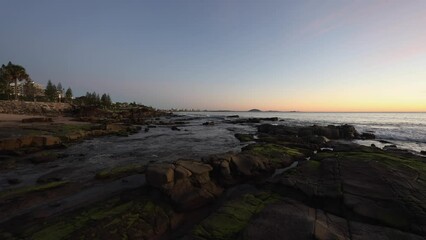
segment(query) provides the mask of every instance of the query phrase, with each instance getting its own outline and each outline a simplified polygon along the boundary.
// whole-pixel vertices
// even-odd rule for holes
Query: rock
[[[313,136],[317,135],[319,136],[323,136],[329,139],[354,139],[359,137],[359,134],[353,126],[349,125],[333,126],[335,125],[323,126],[318,126],[316,125],[308,127],[292,127],[280,125],[263,124],[258,127],[258,131],[264,133],[275,135],[286,135],[304,137],[304,138]]]
[[[179,127],[173,126],[172,125],[171,130],[175,131],[179,131],[182,129],[177,128]]]
[[[181,166],[177,166],[175,169],[174,175],[175,177],[175,181],[178,180],[184,179],[190,177],[192,174],[192,172]]]
[[[60,138],[52,136],[43,136],[44,140],[44,146],[46,147],[50,147],[57,146],[61,144],[61,142]]]
[[[16,167],[16,160],[12,158],[7,158],[5,159],[1,159],[0,162],[0,170],[6,170],[15,169]]]
[[[278,117],[273,117],[269,118],[261,118],[261,121],[278,121],[279,120]]]
[[[192,160],[185,160],[181,159],[177,161],[176,160],[175,165],[181,166],[188,170],[192,173],[196,175],[200,175],[206,173],[208,173],[214,169],[210,165]]]
[[[54,161],[58,159],[58,154],[50,152],[42,152],[37,154],[36,154],[30,157],[29,156],[29,161],[30,159],[31,163],[36,164],[45,163]]]
[[[231,116],[227,116],[227,118],[239,118],[239,115],[229,115]]]
[[[426,151],[422,151],[420,152],[422,155],[426,155]]]
[[[287,240],[312,239],[313,237],[313,231],[315,224],[315,210],[295,201],[288,200],[288,202],[273,204],[266,207],[251,220],[243,233],[244,239],[251,240],[259,239],[278,240],[283,239],[283,235]]]
[[[17,139],[20,141],[21,145],[21,147],[28,147],[32,145],[33,137],[34,136],[22,136]]]
[[[356,240],[367,239],[408,239],[417,240],[424,239],[419,235],[405,232],[391,228],[352,221],[321,210],[310,207],[300,202],[286,198],[267,206],[250,220],[242,234],[244,239],[262,239],[277,240],[285,238],[290,240],[307,239],[317,239],[321,240],[336,239],[352,239]]]
[[[355,240],[371,239],[384,240],[393,239],[416,240],[420,240],[425,238],[421,236],[391,228],[365,224],[353,221],[349,221],[349,225],[352,239]]]
[[[117,124],[113,123],[114,124],[106,124],[104,127],[104,129],[108,131],[117,132],[124,131],[126,128],[127,127],[121,124]]]
[[[60,138],[52,136],[46,135],[44,136],[23,136],[18,138],[8,139],[4,139],[0,140],[0,151],[12,151],[27,147],[36,147],[43,148],[47,147],[47,148],[60,146],[61,142]]]
[[[359,133],[356,131],[355,127],[351,125],[346,124],[344,125],[338,126],[340,135],[341,138],[346,139],[355,139],[359,137]]]
[[[39,115],[49,115],[47,116],[59,115],[63,113],[72,109],[71,105],[67,103],[58,103],[36,102],[10,101],[0,101],[0,113],[15,114]]]
[[[185,160],[181,159],[172,164],[165,163],[155,164],[151,164],[147,167],[146,174],[147,183],[154,187],[156,187],[169,197],[172,202],[176,205],[178,209],[184,210],[195,209],[205,205],[211,202],[215,199],[222,193],[223,189],[216,185],[210,178],[210,173],[213,169],[210,165],[192,160]]]
[[[201,125],[208,126],[212,126],[216,124],[212,121],[207,121],[209,122],[205,122]]]
[[[327,137],[323,136],[313,135],[314,136],[309,136],[305,138],[305,142],[306,141],[313,144],[321,145],[326,143],[330,141]]]
[[[270,159],[261,155],[248,153],[244,152],[236,154],[232,153],[212,155],[208,158],[203,160],[210,164],[213,168],[218,180],[222,185],[229,186],[246,181],[252,181],[259,177],[265,177],[273,173],[275,169]]]
[[[63,176],[72,172],[74,170],[70,168],[65,168],[63,169],[54,170],[48,173],[41,176],[37,179],[37,183],[48,183],[61,181],[63,180]]]
[[[187,239],[247,239],[241,233],[247,225],[252,217],[261,210],[268,201],[268,197],[267,194],[245,194],[242,196],[232,198],[225,202],[223,204],[220,208],[215,210],[212,214],[196,226],[190,234],[189,238],[184,238]],[[260,239],[266,239],[261,237]]]
[[[46,135],[47,136],[34,136],[32,140],[32,146],[39,147],[53,147],[58,146],[62,143],[61,142],[60,138]]]
[[[368,222],[372,222],[385,227],[421,235],[426,235],[426,213],[420,209],[424,208],[426,185],[425,181],[418,181],[416,176],[421,177],[425,176],[426,163],[421,158],[374,149],[365,147],[348,151],[338,151],[319,153],[311,160],[301,164],[294,170],[274,177],[270,182],[277,192],[287,193],[304,201],[315,203],[315,206],[323,210],[339,216],[349,216],[354,219],[368,219]]]
[[[53,122],[53,119],[49,117],[44,117],[42,118],[28,118],[22,119],[22,123],[27,123],[42,122]]]
[[[315,229],[314,232],[315,239],[351,239],[350,233],[347,220],[343,218],[330,214],[321,210],[316,209]]]
[[[17,178],[11,178],[7,179],[7,180],[10,185],[14,185],[18,184],[22,182],[22,180]]]
[[[254,140],[254,136],[251,134],[243,134],[237,133],[234,135],[239,141],[243,142],[247,142],[252,141]]]
[[[169,184],[173,185],[174,179],[174,170],[175,166],[172,164],[165,163],[162,163],[158,164],[149,164],[146,170],[146,179],[147,183],[155,187],[162,188],[167,185]]]
[[[373,133],[365,132],[361,134],[360,137],[362,139],[367,140],[371,140],[376,138],[374,134]]]
[[[258,132],[271,134],[274,135],[289,135],[296,136],[298,133],[299,129],[295,127],[286,126],[282,125],[263,124],[258,126],[257,125]]]
[[[0,141],[0,150],[3,151],[13,151],[19,149],[21,146],[21,142],[17,139],[3,139],[1,140]]]
[[[242,153],[237,155],[232,156],[231,160],[230,165],[233,165],[238,173],[241,174],[245,176],[257,176],[269,170],[270,161],[266,158],[259,156],[255,156],[250,154],[246,154]]]

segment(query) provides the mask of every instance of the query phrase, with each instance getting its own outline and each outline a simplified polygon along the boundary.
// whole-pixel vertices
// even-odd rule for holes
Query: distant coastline
[[[300,111],[293,111],[295,110],[290,111],[286,111],[270,110],[264,111],[256,109],[246,110],[205,110],[183,109],[175,110],[177,109],[173,109],[169,111],[176,112],[247,112],[270,113],[285,113],[298,112],[302,112]],[[252,111],[254,110],[259,110],[257,111]]]

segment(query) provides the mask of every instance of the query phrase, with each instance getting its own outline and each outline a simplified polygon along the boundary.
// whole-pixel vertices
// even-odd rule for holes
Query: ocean
[[[262,118],[277,117],[283,121],[273,122],[274,124],[295,125],[301,126],[317,124],[318,125],[334,125],[349,124],[355,126],[359,133],[366,132],[371,132],[375,134],[378,141],[357,141],[359,144],[368,145],[374,144],[379,147],[391,144],[395,144],[400,148],[407,149],[415,152],[426,151],[426,112],[420,113],[352,113],[296,112],[176,112],[180,115],[207,117],[224,117],[233,115],[237,115],[242,118]]]

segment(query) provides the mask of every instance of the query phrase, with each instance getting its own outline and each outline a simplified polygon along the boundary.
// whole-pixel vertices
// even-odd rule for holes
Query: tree
[[[43,90],[40,86],[30,79],[30,81],[28,81],[24,84],[23,89],[23,93],[26,101],[27,100],[31,100],[36,101],[36,98],[42,96],[43,96],[44,91]]]
[[[66,90],[65,94],[65,98],[66,102],[71,102],[72,100],[73,94],[71,89],[70,87]]]
[[[10,85],[10,83],[14,83],[14,92],[15,100],[18,100],[18,82],[22,81],[24,80],[29,81],[29,76],[26,72],[25,68],[19,65],[12,64],[9,60],[9,62],[6,66],[2,64],[2,80],[8,85]]]
[[[55,85],[53,84],[52,83],[49,79],[45,90],[45,95],[48,100],[52,102],[56,101],[58,95],[57,93],[57,89]]]
[[[3,64],[0,69],[0,89],[2,96],[3,99],[9,99],[11,93],[10,88],[8,72],[5,65]]]
[[[33,81],[29,81],[24,84],[24,91],[25,97],[27,97],[29,99],[35,99],[36,93],[36,88]]]
[[[61,99],[63,98],[63,92],[64,90],[60,82],[59,82],[56,87],[57,93],[57,95],[59,96],[59,100],[61,103]]]
[[[110,94],[106,94],[104,93],[101,97],[101,105],[106,108],[109,108],[111,105],[112,104],[111,99],[109,95]]]

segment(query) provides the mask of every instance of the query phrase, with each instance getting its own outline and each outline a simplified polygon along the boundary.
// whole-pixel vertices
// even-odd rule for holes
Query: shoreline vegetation
[[[360,139],[375,139],[374,133],[360,133],[351,125],[302,127],[274,125],[275,118],[246,119],[237,116],[211,122],[199,123],[203,118],[189,118],[185,120],[170,113],[135,104],[123,104],[109,109],[91,106],[74,106],[70,103],[67,109],[51,109],[31,117],[12,118],[0,124],[2,136],[13,133],[15,138],[1,137],[0,174],[13,176],[13,171],[19,167],[38,168],[54,163],[52,171],[39,177],[36,182],[29,183],[17,176],[4,178],[9,186],[0,191],[0,239],[249,239],[360,239],[375,238],[422,239],[426,232],[426,159],[395,147],[382,149],[357,145],[351,140]],[[171,135],[194,122],[206,129],[226,124],[252,127],[256,132],[236,133],[234,137],[244,145],[238,152],[226,152],[197,159],[171,159],[165,162],[124,163],[92,173],[83,181],[64,176],[73,169],[61,167],[61,149],[80,144],[80,140],[109,135],[119,136],[117,143],[130,134],[147,132],[156,127],[164,126],[172,129]]]

